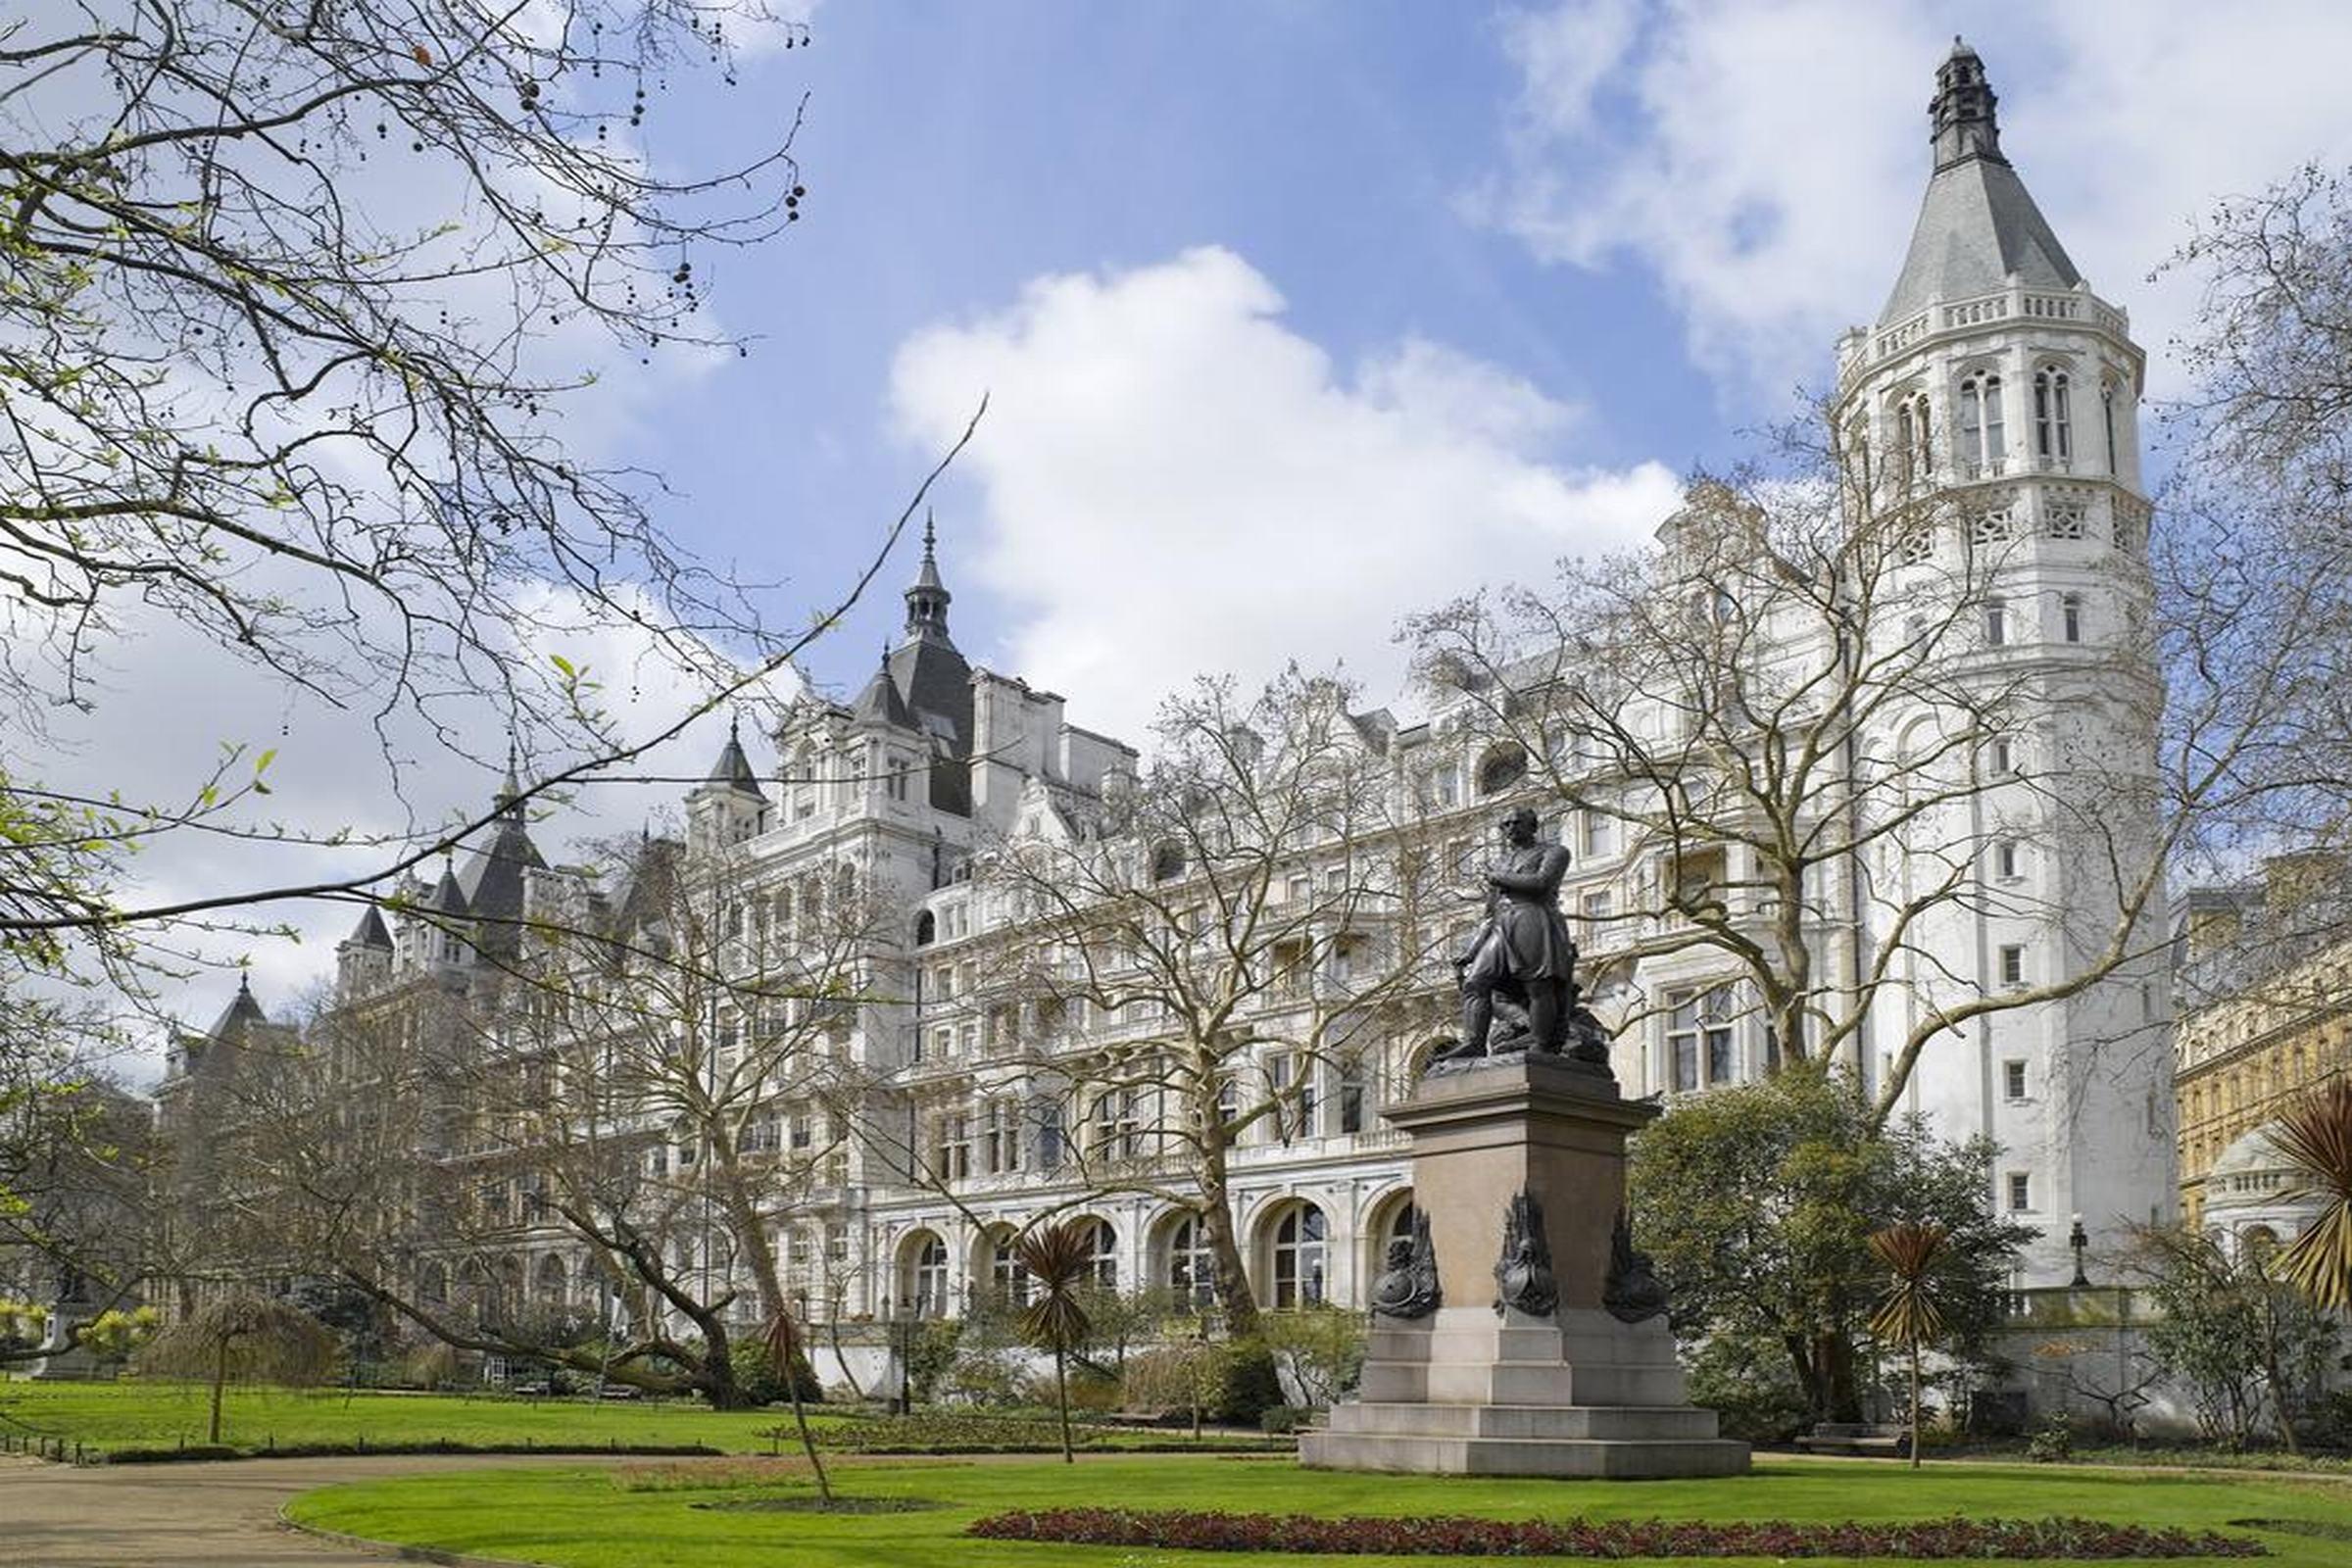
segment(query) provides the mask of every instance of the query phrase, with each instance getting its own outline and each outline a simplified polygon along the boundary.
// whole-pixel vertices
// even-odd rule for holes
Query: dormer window
[[[2071,466],[2072,452],[2070,377],[2063,369],[2047,367],[2036,371],[2034,381],[2035,453],[2045,468],[2053,467],[2063,470]]]
[[[1984,370],[1962,380],[1959,393],[1959,461],[1963,474],[1969,477],[1995,476],[2002,472],[2005,455],[2005,423],[1999,375]]]

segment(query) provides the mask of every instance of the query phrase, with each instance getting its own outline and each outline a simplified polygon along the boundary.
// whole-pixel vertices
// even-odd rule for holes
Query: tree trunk
[[[1224,1148],[1220,1138],[1205,1141],[1199,1182],[1201,1195],[1200,1222],[1216,1270],[1215,1290],[1230,1338],[1237,1340],[1254,1339],[1259,1329],[1259,1309],[1248,1277],[1235,1229]]]
[[[1065,1463],[1075,1464],[1069,1414],[1066,1376],[1066,1348],[1057,1342],[1054,1348],[1054,1358],[1061,1444]]]
[[[775,1337],[777,1344],[771,1348],[771,1354],[780,1353],[784,1361],[784,1376],[802,1448],[811,1467],[812,1475],[822,1502],[829,1505],[833,1499],[828,1477],[809,1429],[797,1376],[797,1363],[800,1359],[798,1333],[785,1333]]]
[[[1921,1467],[1921,1413],[1922,1380],[1920,1347],[1915,1338],[1909,1345],[1910,1408],[1909,1415],[1910,1448],[1910,1466],[1915,1469]]]
[[[221,1442],[222,1420],[222,1400],[229,1354],[229,1343],[224,1335],[217,1345],[214,1372],[210,1394],[210,1411],[208,1443],[218,1446]]]

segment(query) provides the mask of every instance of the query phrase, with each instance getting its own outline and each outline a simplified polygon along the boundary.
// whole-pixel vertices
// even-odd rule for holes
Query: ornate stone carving
[[[1496,1313],[1511,1309],[1534,1316],[1549,1316],[1556,1310],[1558,1296],[1541,1205],[1531,1193],[1524,1189],[1513,1197],[1506,1212],[1501,1255],[1494,1271],[1497,1285]]]
[[[1609,1270],[1602,1291],[1602,1305],[1613,1316],[1626,1323],[1637,1323],[1664,1312],[1669,1308],[1669,1294],[1664,1284],[1654,1275],[1650,1258],[1633,1246],[1629,1215],[1621,1207],[1614,1220]]]
[[[1409,1237],[1391,1240],[1388,1246],[1386,1267],[1375,1282],[1372,1293],[1373,1310],[1380,1315],[1408,1320],[1428,1316],[1442,1305],[1442,1294],[1427,1215],[1414,1209]]]

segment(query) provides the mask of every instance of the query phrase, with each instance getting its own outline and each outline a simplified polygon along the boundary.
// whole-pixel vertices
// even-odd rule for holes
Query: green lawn
[[[2248,1516],[2352,1525],[2352,1489],[2326,1482],[1949,1464],[1915,1473],[1889,1464],[1765,1461],[1746,1479],[1640,1483],[1493,1481],[1302,1472],[1287,1460],[1156,1455],[1090,1458],[1071,1468],[1050,1460],[869,1460],[840,1467],[839,1490],[854,1497],[913,1497],[941,1505],[925,1511],[857,1515],[710,1511],[695,1503],[808,1494],[806,1481],[767,1479],[729,1487],[643,1486],[644,1466],[609,1473],[553,1469],[457,1474],[327,1488],[297,1499],[288,1512],[299,1521],[367,1538],[574,1568],[632,1568],[648,1562],[691,1562],[702,1568],[932,1568],[946,1562],[961,1568],[1234,1568],[1300,1559],[972,1541],[959,1534],[973,1517],[1009,1508],[1113,1504],[1348,1514],[1896,1520],[1966,1515],[2027,1517],[2066,1514],[2158,1526],[2224,1529]],[[2280,1568],[2322,1568],[2345,1561],[2345,1542],[2260,1532]],[[1330,1564],[1420,1568],[1473,1558],[1315,1558]],[[649,1475],[675,1481],[687,1466],[661,1465]]]
[[[769,1446],[761,1431],[791,1420],[788,1408],[716,1413],[691,1401],[607,1401],[375,1392],[232,1387],[224,1399],[223,1442],[243,1448],[321,1443],[416,1444],[446,1440],[460,1445],[533,1444],[572,1446],[702,1445],[732,1452],[766,1452]],[[208,1391],[203,1385],[142,1381],[107,1383],[0,1382],[0,1432],[80,1442],[97,1450],[201,1445],[207,1436]]]

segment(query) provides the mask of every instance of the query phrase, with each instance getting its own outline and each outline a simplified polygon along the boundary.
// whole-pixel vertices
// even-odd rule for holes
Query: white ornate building
[[[1198,1292],[1205,1253],[1186,1212],[1148,1196],[1090,1197],[1063,1158],[1075,1129],[1042,1102],[987,984],[1023,928],[966,878],[975,852],[1027,834],[1080,832],[1139,761],[1131,747],[1067,722],[1061,697],[968,663],[949,634],[950,596],[928,538],[900,641],[852,702],[804,701],[776,735],[778,776],[762,780],[734,740],[686,801],[685,865],[755,915],[759,940],[780,942],[834,890],[851,888],[877,915],[858,967],[859,1004],[840,1011],[837,1048],[867,1090],[855,1115],[835,1126],[789,1084],[777,1086],[777,1153],[822,1146],[827,1164],[777,1215],[779,1257],[817,1317],[944,1310],[1008,1276],[1003,1238],[1048,1207],[1094,1219],[1106,1277]],[[1982,62],[1962,46],[1941,66],[1932,111],[1935,169],[1899,278],[1876,324],[1839,341],[1837,428],[1867,446],[1887,483],[1966,492],[1967,537],[1922,538],[1920,567],[1950,552],[1994,564],[1977,588],[1983,624],[1952,679],[1996,679],[2034,694],[2034,710],[1993,763],[2017,784],[1967,796],[1949,841],[1986,844],[1985,896],[1957,903],[1917,945],[1937,958],[1904,973],[1910,1015],[1873,1018],[1850,1061],[1866,1085],[1929,1001],[2042,982],[2083,962],[2118,922],[2112,856],[2154,835],[2114,785],[2152,770],[2155,673],[2136,650],[2149,604],[2136,425],[2142,364],[2122,313],[2090,291],[2002,153]],[[1989,1137],[2001,1150],[1988,1200],[2043,1230],[2019,1284],[2063,1284],[2073,1217],[2102,1246],[2174,1205],[2166,970],[2156,954],[2065,1000],[1979,1018],[1924,1054],[1905,1101],[1947,1138]],[[1385,1240],[1404,1222],[1410,1199],[1405,1152],[1376,1111],[1426,1037],[1389,1040],[1360,1070],[1322,1066],[1295,1115],[1260,1125],[1233,1165],[1242,1250],[1262,1303],[1363,1302]],[[1579,934],[1596,970],[1619,960],[1606,1019],[1636,1018],[1617,1038],[1615,1069],[1629,1096],[1693,1092],[1765,1074],[1775,1045],[1702,948],[1641,957],[1639,934]],[[339,953],[343,1005],[371,1007],[426,978],[457,987],[475,957],[453,932],[469,919],[513,920],[566,893],[514,813],[394,932],[370,912]],[[1443,713],[1417,728],[1369,717],[1358,732],[1396,773],[1477,835],[1518,779],[1489,770],[1486,744]],[[1572,915],[1632,906],[1635,884],[1656,870],[1603,832],[1578,831],[1563,907]],[[514,1212],[515,1277],[577,1293],[584,1263],[559,1234]],[[1820,936],[1826,959],[1866,960],[1882,900],[1856,891]],[[1148,1034],[1152,1024],[1095,1021],[1072,1029],[1071,1051]],[[2086,843],[2068,825],[2094,814],[2110,839]],[[1877,863],[1867,874],[1900,881],[1907,868]]]

